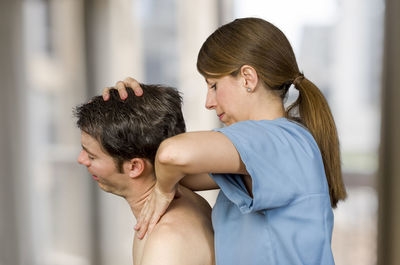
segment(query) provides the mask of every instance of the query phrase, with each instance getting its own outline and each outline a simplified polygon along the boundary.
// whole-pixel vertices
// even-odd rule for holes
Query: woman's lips
[[[93,175],[92,174],[92,178],[97,181],[100,179],[96,176],[94,175]]]
[[[224,113],[223,113],[219,115],[218,116],[221,121],[224,115]]]

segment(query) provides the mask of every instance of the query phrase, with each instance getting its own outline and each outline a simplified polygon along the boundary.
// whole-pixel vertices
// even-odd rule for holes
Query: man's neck
[[[145,203],[149,195],[150,195],[154,188],[155,182],[155,177],[153,176],[143,176],[138,179],[134,180],[126,195],[127,196],[124,196],[130,207],[136,219],[138,218]]]

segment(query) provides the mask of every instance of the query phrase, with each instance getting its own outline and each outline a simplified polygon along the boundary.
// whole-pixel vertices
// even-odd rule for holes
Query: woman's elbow
[[[181,144],[173,137],[171,138],[165,139],[160,145],[157,152],[156,157],[156,163],[159,163],[163,165],[178,166],[186,166],[188,163],[188,157],[184,149],[180,147]]]

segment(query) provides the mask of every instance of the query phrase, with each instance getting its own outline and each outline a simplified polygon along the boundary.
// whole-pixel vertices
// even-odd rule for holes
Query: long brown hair
[[[264,84],[266,88],[276,91],[282,99],[286,97],[289,88],[292,84],[300,91],[297,99],[286,111],[286,117],[302,123],[310,131],[318,145],[323,159],[326,177],[328,183],[332,207],[336,207],[338,201],[346,198],[346,192],[342,178],[339,144],[338,136],[335,123],[327,101],[317,86],[307,79],[299,70],[293,50],[285,35],[274,25],[262,19],[256,18],[241,18],[222,26],[209,36],[200,49],[197,61],[197,68],[200,73],[207,78],[217,78],[229,75],[236,76],[243,65],[249,65],[253,67]]]

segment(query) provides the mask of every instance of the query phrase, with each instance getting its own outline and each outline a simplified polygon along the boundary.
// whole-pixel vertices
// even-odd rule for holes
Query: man
[[[185,131],[185,125],[181,109],[181,97],[175,89],[166,87],[150,85],[141,85],[144,91],[143,96],[137,97],[129,90],[127,100],[121,100],[116,90],[110,90],[110,99],[104,102],[101,96],[94,97],[90,102],[77,107],[74,112],[77,119],[77,124],[81,131],[81,138],[82,150],[78,158],[79,163],[86,166],[93,178],[102,190],[124,197],[130,206],[135,217],[139,217],[142,208],[155,184],[154,160],[158,147],[162,140]],[[201,197],[183,186],[179,186],[179,194],[173,202],[154,230],[141,241],[135,236],[133,246],[133,260],[135,265],[147,265],[154,264],[175,265],[196,264],[201,265],[214,264],[214,253],[213,234],[211,222],[211,209],[207,202]]]

